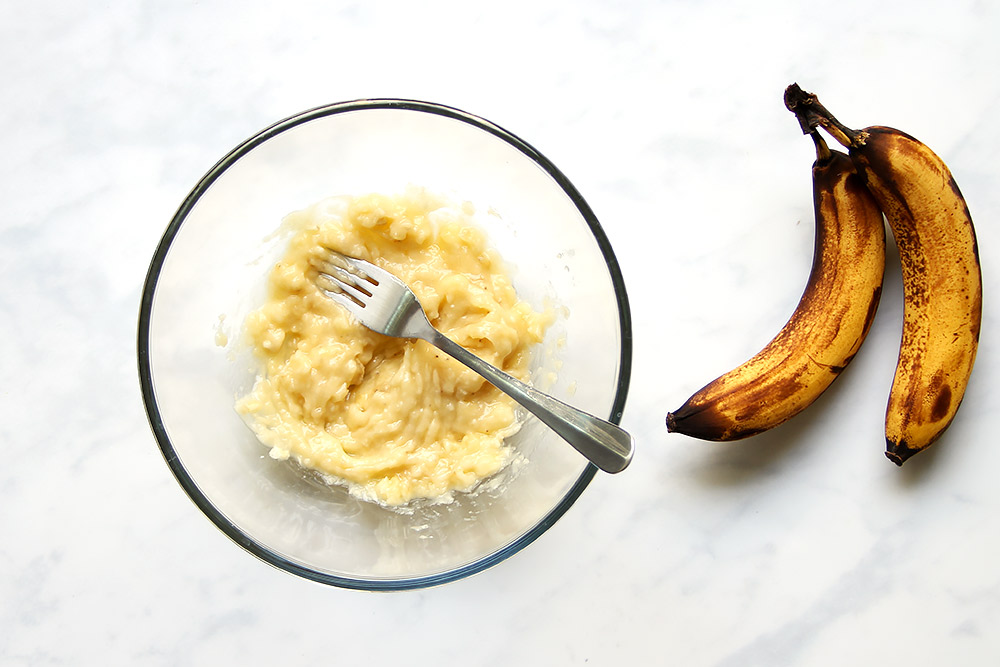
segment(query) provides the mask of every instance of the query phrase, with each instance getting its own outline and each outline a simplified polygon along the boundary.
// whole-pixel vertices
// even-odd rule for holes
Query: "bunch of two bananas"
[[[793,84],[785,90],[785,102],[815,143],[818,155],[812,169],[816,235],[813,264],[806,288],[790,320],[760,352],[744,364],[709,383],[667,416],[668,430],[707,440],[724,441],[741,439],[771,429],[806,408],[827,389],[857,353],[869,330],[880,299],[885,265],[884,214],[899,250],[904,290],[904,320],[899,356],[886,412],[886,456],[898,465],[935,442],[951,423],[961,403],[976,357],[981,321],[981,274],[975,231],[965,200],[945,163],[925,145],[901,131],[876,125],[857,132],[843,125],[812,95]],[[821,128],[848,149],[848,153],[830,150],[816,128]]]

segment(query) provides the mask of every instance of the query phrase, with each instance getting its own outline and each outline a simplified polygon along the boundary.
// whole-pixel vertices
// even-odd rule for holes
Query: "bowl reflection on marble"
[[[138,359],[142,393],[152,430],[173,475],[197,506],[232,540],[267,563],[312,580],[343,587],[376,590],[416,588],[456,580],[502,561],[539,537],[574,503],[594,476],[596,468],[531,416],[510,443],[525,464],[510,467],[472,493],[460,493],[448,504],[414,503],[403,513],[357,499],[341,487],[320,484],[290,463],[272,459],[234,409],[234,401],[252,387],[257,367],[239,333],[244,317],[264,300],[267,273],[284,248],[272,235],[284,216],[334,194],[397,193],[414,184],[492,212],[483,218],[490,241],[510,266],[517,294],[536,308],[555,305],[562,314],[549,329],[533,367],[533,377],[550,377],[546,389],[558,398],[618,423],[626,399],[631,363],[631,327],[626,293],[614,254],[594,214],[565,176],[531,146],[494,124],[449,107],[407,100],[360,100],[313,109],[270,126],[231,151],[202,178],[178,209],[153,256],[143,291],[138,334]]]

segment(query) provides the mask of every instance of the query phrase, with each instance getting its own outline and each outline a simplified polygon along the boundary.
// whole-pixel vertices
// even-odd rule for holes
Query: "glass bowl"
[[[593,212],[567,178],[534,148],[491,122],[449,107],[410,100],[360,100],[316,108],[271,125],[230,152],[203,177],[179,207],[153,256],[142,295],[137,348],[141,389],[151,428],[173,475],[197,506],[234,542],[269,564],[312,580],[342,587],[375,590],[418,588],[456,580],[500,562],[535,540],[565,513],[590,483],[597,469],[537,420],[529,417],[510,443],[527,463],[504,470],[503,478],[445,504],[415,504],[402,513],[360,500],[340,488],[317,483],[292,464],[272,459],[233,407],[252,385],[257,367],[239,334],[244,316],[264,301],[267,274],[284,248],[274,233],[285,215],[335,194],[398,193],[413,184],[476,206],[491,241],[510,268],[519,296],[537,308],[554,305],[559,313],[533,363],[533,378],[549,378],[544,389],[560,399],[618,424],[625,403],[631,367],[631,325],[626,291],[613,251]]]

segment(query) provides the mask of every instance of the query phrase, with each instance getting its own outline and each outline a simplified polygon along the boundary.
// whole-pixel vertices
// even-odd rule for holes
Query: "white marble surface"
[[[988,665],[1000,659],[1000,450],[990,421],[1000,407],[989,381],[997,376],[998,196],[1000,5],[983,1],[866,3],[596,1],[464,2],[66,2],[10,3],[0,14],[0,337],[6,348],[0,359],[0,665],[86,664],[735,665]],[[602,220],[623,268],[633,308],[635,367],[624,423],[638,439],[636,461],[622,476],[600,476],[565,517],[521,554],[473,578],[430,590],[392,594],[355,593],[300,580],[247,556],[204,519],[173,480],[147,427],[138,389],[134,345],[140,288],[152,250],[176,207],[201,175],[236,143],[274,121],[316,105],[367,96],[411,97],[449,104],[489,118],[534,144],[573,180]],[[850,125],[889,124],[911,131],[946,158],[967,196],[978,228],[986,290],[984,333],[975,375],[958,418],[939,446],[898,469],[882,456],[881,426],[900,328],[900,278],[892,270],[870,339],[848,372],[815,407],[784,427],[739,445],[713,445],[666,434],[663,418],[701,384],[746,358],[775,332],[799,296],[811,256],[810,145],[782,105],[781,92],[793,80],[816,92]]]

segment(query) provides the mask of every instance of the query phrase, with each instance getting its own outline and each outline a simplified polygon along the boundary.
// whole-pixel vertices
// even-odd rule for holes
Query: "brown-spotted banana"
[[[982,285],[976,234],[966,202],[948,167],[930,148],[902,131],[876,125],[859,131],[846,128],[819,103],[818,98],[793,84],[785,92],[785,105],[797,115],[805,131],[814,132],[818,125],[847,147],[859,173],[885,213],[899,250],[904,292],[904,321],[898,361],[886,412],[886,456],[898,465],[935,442],[952,422],[964,396],[976,356],[981,325]]]
[[[885,264],[885,227],[881,210],[857,174],[850,158],[842,152],[831,151],[818,133],[812,133],[818,153],[812,169],[815,222],[814,259],[805,289],[791,317],[777,335],[751,359],[708,384],[667,416],[667,430],[706,440],[721,441],[737,440],[771,429],[792,417],[814,402],[834,381],[857,353],[869,330],[880,298]]]

